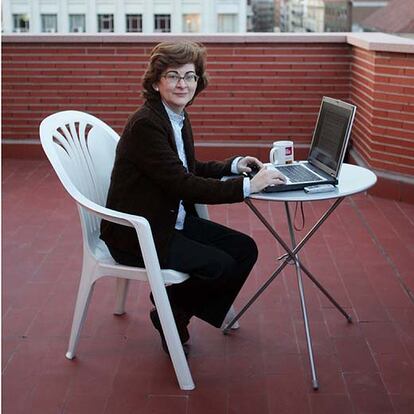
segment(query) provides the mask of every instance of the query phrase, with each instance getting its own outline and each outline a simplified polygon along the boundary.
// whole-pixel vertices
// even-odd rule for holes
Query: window
[[[154,31],[157,32],[171,32],[171,16],[166,14],[160,14],[158,15],[154,15]]]
[[[112,14],[99,14],[98,17],[98,32],[114,32],[114,15]]]
[[[52,33],[56,33],[57,31],[57,14],[42,14],[41,17],[41,28],[42,32]]]
[[[246,23],[246,28],[247,32],[253,32],[254,27],[253,24],[253,16],[247,16]]]
[[[126,31],[129,32],[142,32],[142,15],[140,14],[127,14],[126,17]]]
[[[200,32],[200,15],[198,14],[183,14],[183,21],[182,25],[183,29],[183,32]]]
[[[83,14],[70,14],[69,17],[69,31],[72,32],[85,32],[86,30],[85,19],[85,15]]]
[[[237,32],[237,22],[238,24],[237,14],[218,14],[218,32]]]
[[[29,19],[28,15],[24,14],[13,14],[13,32],[20,33],[25,32],[29,32]]]

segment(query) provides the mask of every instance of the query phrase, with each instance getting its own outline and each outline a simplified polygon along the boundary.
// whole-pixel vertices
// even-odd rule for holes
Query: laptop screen
[[[312,142],[308,161],[312,163],[326,172],[331,175],[337,176],[344,157],[348,141],[355,112],[355,106],[335,99],[324,97],[321,106]]]

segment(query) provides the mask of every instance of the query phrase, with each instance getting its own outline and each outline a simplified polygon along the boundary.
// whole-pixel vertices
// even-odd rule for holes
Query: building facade
[[[306,16],[303,21],[304,28],[306,32],[324,32],[325,20],[325,4],[324,0],[308,0]]]
[[[275,28],[275,32],[280,32],[281,30],[281,0],[275,0],[273,1],[274,5],[274,14]]]
[[[275,32],[275,25],[274,2],[271,0],[255,0],[252,2],[253,20],[253,32]]]
[[[303,24],[306,32],[351,32],[351,25],[352,13],[351,11],[352,5],[350,0],[308,0],[306,13],[304,15]]]
[[[350,32],[352,27],[352,4],[350,0],[325,0],[325,7],[324,30],[326,32]]]
[[[7,34],[14,33],[93,33],[110,32],[121,33],[132,32],[155,33],[161,32],[184,33],[245,33],[247,26],[247,0],[241,0],[96,0],[2,0],[2,19],[3,33]]]
[[[280,28],[282,32],[304,32],[304,18],[306,18],[307,6],[308,0],[282,0],[280,6]]]
[[[387,5],[390,0],[280,0],[280,28],[282,32],[346,32],[350,31],[354,32],[363,31],[362,21],[376,11],[381,9]],[[414,4],[414,0],[406,0],[410,2]]]

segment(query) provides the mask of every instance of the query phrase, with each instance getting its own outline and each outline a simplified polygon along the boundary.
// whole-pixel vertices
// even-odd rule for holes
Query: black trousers
[[[175,230],[169,246],[169,254],[162,267],[190,274],[190,278],[183,283],[167,286],[167,292],[174,314],[185,314],[189,318],[195,316],[218,328],[220,327],[229,309],[243,285],[256,261],[258,253],[256,244],[252,238],[244,234],[208,220],[187,215],[185,221],[183,231]],[[142,259],[108,246],[111,254],[118,263],[133,266],[143,267]]]

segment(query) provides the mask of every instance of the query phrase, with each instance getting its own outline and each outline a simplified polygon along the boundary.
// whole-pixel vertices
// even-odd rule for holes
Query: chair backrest
[[[51,115],[44,119],[40,126],[40,137],[42,146],[48,158],[65,188],[77,202],[80,194],[99,205],[105,206],[112,168],[114,163],[116,146],[119,140],[119,135],[101,120],[89,114],[77,111],[63,111]],[[87,238],[89,246],[92,249],[99,231],[100,219],[92,215],[78,203],[81,221],[83,236]]]

